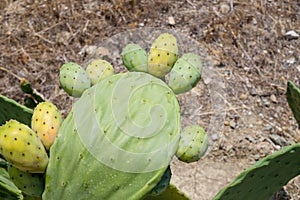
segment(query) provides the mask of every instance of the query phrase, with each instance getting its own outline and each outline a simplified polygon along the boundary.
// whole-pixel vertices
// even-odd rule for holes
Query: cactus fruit
[[[195,54],[191,53],[187,53],[177,60],[175,64],[170,73],[170,76],[168,84],[175,94],[178,94],[186,92],[192,89],[199,81],[201,77],[202,69],[202,64],[199,56]]]
[[[108,76],[110,76],[114,74],[114,69],[112,65],[108,62],[104,60],[99,59],[93,61],[87,66],[86,71],[89,76],[91,80],[92,85],[96,84],[99,81],[104,78]]]
[[[27,125],[30,125],[33,111],[30,109],[20,104],[13,100],[2,95],[0,95],[0,125],[4,124],[7,121],[11,119],[14,119],[18,121]]]
[[[289,106],[290,107],[297,122],[299,127],[300,127],[300,89],[296,87],[294,83],[290,81],[288,81],[287,86],[287,94],[286,92],[287,99]]]
[[[86,91],[74,105],[71,112],[63,122],[56,140],[50,150],[50,158],[46,173],[46,184],[42,199],[131,199],[140,199],[150,192],[160,180],[176,151],[178,147],[180,132],[180,114],[179,105],[175,95],[169,87],[161,80],[143,72],[131,72],[110,76],[102,80]]]
[[[264,200],[269,199],[274,193],[278,191],[291,180],[291,179],[300,174],[299,165],[300,167],[300,143],[284,147],[280,150],[268,156],[257,162],[249,168],[236,177],[234,181],[227,186],[222,189],[212,200],[254,200],[252,199],[260,200]]]
[[[148,69],[149,73],[159,78],[163,78],[172,68],[177,59],[178,55],[178,50],[177,39],[172,35],[167,33],[163,33],[155,40],[151,46],[148,57]]]
[[[172,174],[170,166],[169,166],[164,173],[161,179],[157,185],[153,188],[150,194],[150,195],[154,195],[155,196],[159,195],[164,192],[169,185],[171,178]]]
[[[136,44],[129,44],[123,49],[122,54],[122,56],[123,62],[126,68],[130,71],[144,72],[148,72],[148,59],[146,51],[143,48]]]
[[[37,135],[40,139],[47,150],[49,150],[55,139],[62,121],[62,117],[60,112],[58,109],[53,103],[49,102],[43,102],[38,104],[34,110],[31,123],[31,128],[35,131]]]
[[[42,195],[44,188],[44,174],[34,174],[22,171],[12,166],[9,166],[8,168],[8,172],[10,177],[12,181],[17,187],[21,189],[23,193],[30,196],[34,196],[39,197]]]
[[[64,64],[60,69],[60,73],[59,78],[61,86],[70,96],[76,97],[80,97],[83,92],[88,88],[91,86],[91,81],[88,75],[84,69],[79,65],[75,63],[71,62]]]
[[[0,195],[1,199],[6,200],[23,200],[23,197],[22,192],[11,180],[8,173],[4,168],[0,168]]]
[[[42,173],[44,172],[48,162],[48,157],[45,149],[42,143],[35,133],[28,126],[21,123],[15,120],[10,120],[0,127],[0,154],[15,167],[21,170],[26,171],[33,173]]]
[[[208,147],[208,137],[204,129],[200,126],[196,125],[191,125],[193,126],[189,126],[185,127],[181,133],[181,138],[179,143],[179,147],[176,153],[177,158],[180,160],[188,163],[198,161],[205,153]]]

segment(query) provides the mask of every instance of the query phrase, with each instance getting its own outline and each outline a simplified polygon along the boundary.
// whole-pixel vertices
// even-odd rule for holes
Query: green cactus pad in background
[[[252,166],[248,169],[243,172],[231,183],[226,187],[219,192],[214,198],[214,200],[266,200],[270,198],[274,193],[278,191],[285,185],[294,177],[300,174],[300,144],[295,144],[288,146],[284,147],[280,150],[269,156],[257,162]]]
[[[1,199],[8,200],[22,200],[23,198],[23,196],[21,190],[19,190],[15,184],[11,181],[8,173],[4,168],[0,168],[0,195]]]
[[[31,123],[31,119],[33,111],[30,109],[18,103],[17,102],[2,95],[0,95],[0,125],[4,124],[7,121],[11,119],[14,119],[27,125],[30,125]]]
[[[121,54],[122,54],[122,59],[125,66],[129,71],[146,72],[148,72],[148,59],[146,51],[143,48],[136,44],[128,44],[123,50]]]
[[[131,72],[111,76],[104,79],[86,91],[80,99],[75,103],[71,112],[63,123],[56,140],[50,150],[50,159],[46,174],[46,185],[43,199],[96,199],[140,199],[152,190],[159,181],[168,166],[178,147],[180,132],[180,114],[179,105],[175,95],[169,87],[162,81],[148,74],[140,72]]]
[[[114,74],[114,69],[112,65],[108,62],[104,60],[98,59],[96,60],[94,60],[87,66],[86,71],[89,76],[91,80],[92,85],[96,84],[96,83],[102,79],[103,79]]]
[[[169,73],[177,59],[178,55],[178,48],[177,39],[172,35],[167,33],[163,33],[155,40],[151,46],[148,57],[148,69],[149,73],[159,78],[163,78],[167,73]]]
[[[33,130],[26,125],[19,122],[15,120],[10,120],[0,127],[0,154],[15,167],[21,170],[26,171],[33,173],[42,173],[44,172],[48,162],[48,157],[46,152],[42,143]]]
[[[199,56],[195,54],[191,53],[187,53],[177,60],[175,64],[170,73],[170,76],[168,84],[175,94],[178,94],[186,92],[192,89],[199,81],[201,77],[202,69],[202,64]]]
[[[157,196],[150,196],[150,195],[145,197],[144,200],[187,200],[191,199],[189,198],[182,192],[177,189],[174,185],[170,184],[165,191]]]
[[[70,96],[76,97],[80,97],[85,90],[91,86],[91,81],[88,75],[84,69],[79,65],[75,63],[71,62],[64,64],[60,69],[60,73],[59,78],[61,86]]]
[[[11,179],[16,186],[21,189],[24,194],[31,196],[41,197],[42,194],[44,189],[44,174],[33,174],[26,172],[24,172],[14,167],[10,166],[8,168],[8,172]]]
[[[149,195],[153,195],[156,196],[164,192],[168,186],[171,179],[172,174],[170,166],[169,166],[165,172],[164,173],[161,179],[155,187],[154,187]]]
[[[294,83],[290,81],[288,81],[287,86],[287,94],[286,92],[287,99],[289,106],[291,109],[297,122],[300,128],[300,89],[297,87],[296,87]]]
[[[34,110],[32,118],[31,127],[40,139],[47,150],[49,150],[55,139],[57,135],[60,126],[62,122],[62,117],[60,112],[56,106],[53,103],[49,102],[43,102],[38,104]]]
[[[201,126],[196,125],[193,125],[185,127],[181,133],[181,137],[178,150],[177,149],[176,155],[178,158],[180,160],[188,163],[198,161],[205,153],[208,147],[208,137],[205,131]]]

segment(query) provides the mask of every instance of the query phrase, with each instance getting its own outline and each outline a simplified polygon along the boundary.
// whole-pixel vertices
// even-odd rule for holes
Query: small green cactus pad
[[[148,57],[148,69],[149,73],[159,78],[163,78],[167,73],[169,73],[172,68],[178,57],[178,48],[177,39],[172,35],[167,33],[163,33],[155,40],[151,46]]]
[[[130,72],[107,77],[86,91],[74,105],[72,111],[64,121],[61,127],[57,138],[50,150],[50,159],[46,173],[46,185],[43,200],[52,199],[140,199],[152,190],[159,181],[168,166],[178,147],[180,132],[180,114],[179,105],[175,95],[172,91],[163,81],[143,72]]]
[[[0,195],[1,199],[6,200],[22,200],[23,198],[22,192],[17,187],[11,180],[8,173],[4,168],[0,168]]]
[[[42,143],[33,130],[26,125],[19,122],[15,120],[8,120],[4,125],[0,126],[0,154],[8,161],[14,166],[21,170],[30,172],[35,173],[42,173],[44,172],[48,162],[48,156],[46,152]]]
[[[170,166],[169,166],[165,172],[164,173],[161,179],[157,185],[153,188],[150,194],[151,195],[157,196],[158,195],[164,192],[168,186],[171,179],[172,174]]]
[[[185,194],[177,189],[174,185],[170,184],[169,185],[165,191],[157,196],[150,196],[150,195],[145,197],[144,200],[191,200]]]
[[[130,71],[144,72],[148,72],[148,57],[146,52],[143,48],[136,44],[129,44],[123,49],[122,54],[122,56],[123,62],[126,68]]]
[[[297,122],[300,128],[300,89],[297,87],[296,87],[294,83],[290,81],[288,81],[287,86],[287,94],[286,92],[287,99],[289,106],[291,109]]]
[[[202,69],[202,64],[199,56],[195,54],[191,53],[187,53],[177,60],[175,64],[170,73],[170,76],[168,84],[175,94],[178,94],[186,92],[192,89],[199,81],[201,77]]]
[[[96,84],[99,81],[105,78],[114,74],[114,69],[112,65],[108,62],[106,60],[98,59],[99,60],[94,60],[87,66],[86,71],[89,76],[91,80],[92,85]]]
[[[44,174],[33,174],[26,172],[24,172],[12,166],[9,166],[8,168],[8,172],[11,179],[16,186],[21,189],[24,194],[31,196],[41,197],[42,194],[44,189]]]
[[[60,73],[59,78],[61,86],[70,96],[76,97],[80,97],[85,90],[91,86],[91,81],[86,71],[79,65],[75,63],[71,62],[64,64],[60,69]]]
[[[184,128],[181,133],[181,137],[178,150],[177,149],[176,155],[178,158],[180,160],[187,163],[198,161],[205,153],[208,147],[208,137],[205,131],[201,126],[197,125],[192,125]]]
[[[30,125],[31,123],[31,119],[33,112],[32,110],[20,104],[13,100],[2,95],[0,95],[0,125],[4,124],[7,121],[11,119],[14,119],[27,125]]]
[[[240,174],[235,180],[222,190],[215,196],[213,200],[266,200],[270,198],[274,193],[278,191],[285,185],[294,177],[300,174],[300,144],[295,144],[293,145],[287,146],[257,162],[252,166]]]

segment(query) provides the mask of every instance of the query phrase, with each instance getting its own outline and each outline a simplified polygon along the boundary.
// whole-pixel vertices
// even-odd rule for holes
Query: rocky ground
[[[231,0],[198,1],[194,0],[164,1],[113,0],[109,1],[37,0],[1,0],[0,5],[0,93],[23,103],[24,96],[19,87],[19,80],[23,77],[27,78],[40,93],[44,94],[45,98],[55,103],[66,115],[73,101],[59,87],[58,76],[59,68],[64,62],[72,61],[83,65],[90,57],[93,50],[104,51],[99,46],[116,35],[121,36],[133,30],[145,31],[152,30],[168,30],[187,37],[192,46],[197,46],[202,56],[209,58],[206,63],[208,67],[203,71],[203,78],[195,89],[185,97],[180,97],[183,107],[184,123],[195,122],[205,127],[210,134],[211,148],[207,155],[199,162],[187,165],[176,160],[172,163],[173,176],[172,181],[193,199],[211,199],[219,189],[234,179],[234,177],[256,161],[287,145],[300,142],[300,133],[285,98],[287,80],[292,80],[300,87],[300,38],[300,3],[296,0],[235,1]],[[300,178],[294,178],[284,189],[288,199],[300,199]],[[215,88],[211,81],[211,73],[220,80]],[[181,48],[188,48],[183,43]]]

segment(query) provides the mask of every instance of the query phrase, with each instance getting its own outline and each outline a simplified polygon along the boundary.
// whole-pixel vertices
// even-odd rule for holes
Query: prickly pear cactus
[[[34,132],[34,131],[30,129],[27,125],[22,124],[15,120],[10,120],[0,127],[0,154],[15,167],[21,170],[26,171],[33,173],[42,173],[44,172],[48,162],[48,157],[43,145],[40,140]]]
[[[170,73],[170,76],[168,84],[175,94],[178,94],[186,92],[192,89],[199,81],[201,77],[202,69],[202,64],[199,56],[195,54],[191,53],[187,53],[177,60],[175,64]]]
[[[34,174],[22,171],[12,166],[9,166],[8,168],[8,172],[11,179],[16,186],[21,189],[24,194],[31,196],[39,197],[42,195],[44,188],[44,175],[42,174]]]
[[[156,196],[149,195],[144,198],[144,200],[188,200],[191,198],[189,198],[182,192],[177,189],[174,185],[170,184],[169,185],[161,194],[160,194]]]
[[[174,93],[163,81],[145,73],[139,72],[131,72],[111,76],[104,79],[86,91],[83,95],[74,105],[71,112],[64,121],[54,144],[50,150],[50,159],[46,174],[46,186],[42,199],[140,199],[152,190],[159,181],[167,168],[178,147],[180,135],[180,111],[178,102]]]
[[[143,48],[136,44],[129,44],[123,49],[122,54],[123,63],[128,70],[128,71],[147,72],[148,72],[148,57],[146,52]]]
[[[4,124],[7,121],[11,119],[14,119],[25,124],[30,125],[33,111],[30,109],[18,103],[17,102],[2,95],[0,95],[0,125]]]
[[[201,127],[197,125],[191,125],[193,126],[189,126],[185,127],[181,133],[181,137],[178,150],[177,149],[176,155],[178,158],[180,160],[188,163],[198,161],[205,153],[208,147],[208,137],[204,129]]]
[[[49,102],[43,102],[38,104],[34,110],[31,123],[31,127],[35,132],[40,139],[47,150],[49,150],[55,139],[57,135],[60,126],[62,122],[62,117],[60,112],[56,106],[53,103]]]
[[[231,183],[226,187],[219,192],[214,198],[214,200],[254,200],[252,199],[261,200],[265,200],[270,198],[274,193],[278,191],[285,185],[294,177],[300,174],[300,168],[299,170],[300,162],[300,144],[295,144],[293,145],[284,147],[279,151],[271,155],[264,158],[256,163],[248,169],[243,172]]]
[[[150,49],[148,57],[148,69],[149,73],[159,78],[163,78],[167,73],[169,73],[177,59],[178,55],[178,50],[177,39],[172,35],[167,33],[163,33],[154,41]]]
[[[60,69],[60,73],[59,78],[61,86],[70,96],[76,97],[80,97],[85,90],[91,86],[91,81],[88,75],[84,69],[79,65],[75,63],[71,62],[64,64]]]
[[[98,59],[99,60],[94,60],[87,66],[86,71],[89,76],[91,80],[92,85],[96,84],[96,83],[102,79],[103,79],[114,74],[114,69],[112,65],[108,62],[104,60]]]
[[[293,82],[289,81],[288,80],[287,89],[287,94],[286,92],[287,99],[289,106],[291,109],[297,122],[300,128],[300,90]]]
[[[158,184],[154,187],[149,195],[157,196],[163,193],[169,185],[169,183],[171,179],[172,174],[170,166],[169,166],[165,172],[164,173],[161,179]]]
[[[22,192],[11,180],[8,173],[4,168],[0,168],[0,195],[1,199],[8,200],[22,200],[23,198]]]

